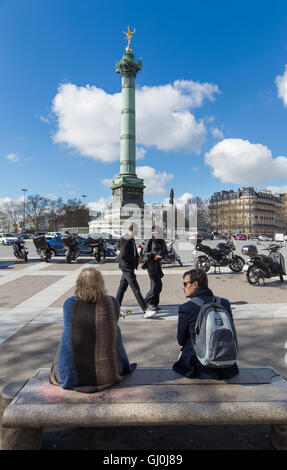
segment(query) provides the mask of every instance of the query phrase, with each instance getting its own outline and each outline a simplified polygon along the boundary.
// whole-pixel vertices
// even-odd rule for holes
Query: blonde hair
[[[78,277],[76,282],[75,293],[76,297],[83,301],[90,302],[96,302],[102,297],[106,295],[106,291],[103,277],[101,272],[92,267],[87,268],[83,269]]]

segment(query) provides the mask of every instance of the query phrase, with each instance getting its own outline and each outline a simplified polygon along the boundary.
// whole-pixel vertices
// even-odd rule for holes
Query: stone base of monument
[[[1,449],[41,449],[42,428],[67,428],[117,426],[145,426],[252,425],[271,425],[271,438],[275,449],[287,449],[287,382],[271,367],[242,367],[238,375],[226,381],[190,379],[181,376],[169,368],[158,367],[152,368],[138,368],[115,387],[97,393],[88,394],[67,390],[51,385],[48,378],[49,369],[40,369],[25,383],[12,383],[2,389],[1,406],[2,422]]]

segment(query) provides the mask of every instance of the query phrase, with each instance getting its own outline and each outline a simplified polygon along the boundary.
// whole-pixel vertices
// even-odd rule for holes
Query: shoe
[[[157,311],[157,307],[151,304],[148,306],[149,311],[150,310]]]
[[[149,318],[155,315],[156,313],[156,311],[149,309],[147,309],[144,313],[144,318]]]
[[[120,309],[120,317],[126,318],[125,317],[127,316],[127,312],[122,309]]]

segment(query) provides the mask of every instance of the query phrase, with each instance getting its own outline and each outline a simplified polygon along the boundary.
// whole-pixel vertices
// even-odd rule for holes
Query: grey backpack
[[[209,367],[218,368],[231,367],[235,362],[238,355],[238,347],[237,336],[232,316],[228,310],[223,306],[219,297],[214,297],[212,302],[206,303],[199,297],[195,297],[189,300],[200,307],[200,311],[195,326],[195,337],[192,341],[193,347],[198,359],[202,365]]]

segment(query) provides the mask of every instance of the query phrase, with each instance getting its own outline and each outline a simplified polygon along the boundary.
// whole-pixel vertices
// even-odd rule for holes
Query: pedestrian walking
[[[157,226],[152,226],[152,237],[148,241],[145,246],[143,253],[143,262],[142,267],[147,269],[149,275],[150,281],[150,289],[146,295],[145,300],[146,303],[151,310],[156,311],[160,310],[159,303],[160,298],[160,294],[162,290],[162,279],[164,275],[162,269],[161,264],[161,260],[167,256],[167,248],[165,240],[162,237],[162,229]]]
[[[124,235],[120,240],[119,245],[120,252],[119,257],[119,267],[122,271],[122,275],[117,293],[116,298],[121,306],[124,295],[129,285],[131,287],[136,299],[144,314],[144,318],[148,318],[154,315],[156,312],[149,309],[141,293],[139,285],[136,278],[135,271],[142,260],[139,256],[134,238],[137,233],[136,225],[132,223],[128,229],[128,233]],[[126,314],[121,311],[122,315]]]

